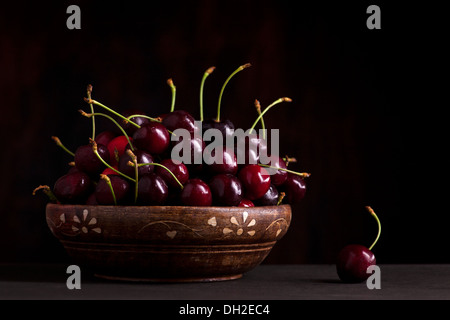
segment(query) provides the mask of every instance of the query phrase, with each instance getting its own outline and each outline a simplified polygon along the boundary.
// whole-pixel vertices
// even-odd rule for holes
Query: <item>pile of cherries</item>
[[[87,143],[78,147],[74,153],[68,150],[57,137],[52,137],[58,145],[74,157],[70,169],[56,181],[53,188],[46,186],[40,186],[34,190],[42,189],[53,202],[67,204],[108,205],[147,205],[222,206],[242,206],[246,207],[278,205],[282,203],[295,204],[304,198],[306,189],[305,179],[309,174],[296,172],[286,169],[289,163],[294,162],[295,158],[272,156],[269,165],[258,162],[260,152],[267,152],[267,141],[255,132],[246,137],[245,162],[239,165],[237,159],[237,150],[224,147],[222,162],[193,161],[186,163],[171,158],[171,150],[181,141],[172,141],[171,136],[176,129],[186,129],[191,135],[190,143],[192,160],[195,154],[201,154],[210,141],[205,141],[198,132],[194,117],[186,111],[174,109],[176,91],[173,81],[169,78],[168,83],[172,90],[172,104],[170,112],[153,118],[141,111],[128,111],[121,114],[91,98],[92,86],[88,85],[86,102],[90,105],[91,113],[79,112],[84,116],[92,119],[92,135]],[[200,102],[200,120],[202,124],[202,133],[211,128],[220,130],[224,141],[235,129],[231,120],[220,120],[220,104],[224,88],[230,79],[237,73],[251,65],[247,64],[238,68],[227,78],[220,93],[217,118],[204,120],[202,96]],[[95,134],[95,117],[107,117],[120,129],[120,133],[108,130]],[[261,112],[259,103],[255,102],[259,114],[258,121],[263,123],[262,115],[271,107],[280,102],[291,100],[283,97]],[[202,95],[205,79],[215,68],[211,67],[205,72],[201,83],[200,96]],[[94,107],[98,106],[110,112],[106,113],[94,112]],[[273,175],[268,172],[269,168],[276,170]]]

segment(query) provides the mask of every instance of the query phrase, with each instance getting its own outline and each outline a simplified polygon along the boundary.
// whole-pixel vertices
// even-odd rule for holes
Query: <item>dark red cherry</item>
[[[172,153],[168,156],[174,160],[179,160],[183,162],[188,168],[188,169],[202,165],[203,161],[203,152],[205,148],[205,143],[201,137],[191,133],[191,137],[185,141],[182,135],[179,139],[180,140],[172,141],[173,148]],[[190,157],[186,156],[187,160],[184,160],[185,150],[188,151],[190,150]]]
[[[138,197],[137,202],[141,205],[162,205],[166,202],[169,193],[167,184],[160,176],[154,173],[150,173],[145,175],[139,179],[138,186]]]
[[[356,244],[351,244],[353,245],[348,245],[342,249],[338,255],[336,265],[338,275],[340,279],[344,282],[352,283],[361,282],[365,281],[370,275],[370,273],[367,273],[367,268],[372,265],[376,265],[376,259],[374,253],[364,246]]]
[[[173,173],[180,183],[184,185],[189,179],[189,172],[186,166],[181,162],[175,160],[169,159],[164,159],[159,163],[164,166],[168,169]],[[165,181],[169,188],[174,189],[179,189],[181,188],[177,181],[173,177],[167,170],[160,166],[156,166],[155,173],[157,174]]]
[[[132,157],[126,152],[120,156],[119,161],[118,168],[121,172],[130,177],[135,177],[135,169],[133,166],[129,166],[128,163],[129,161],[133,162]],[[140,150],[135,150],[131,152],[137,157],[137,164],[150,163],[154,162],[152,155],[147,152]],[[138,176],[140,177],[146,174],[150,173],[154,171],[154,165],[145,165],[138,168]]]
[[[141,149],[153,155],[162,154],[169,146],[170,142],[170,138],[169,133],[165,126],[160,123],[156,122],[151,122],[139,128],[134,134],[133,139],[134,145],[139,149]]]
[[[165,115],[161,123],[169,130],[173,132],[177,129],[186,129],[190,133],[194,133],[196,129],[194,117],[186,111],[182,110],[175,110]]]
[[[276,170],[272,168],[270,168],[270,170],[274,170],[274,174],[271,174],[271,181],[274,186],[279,186],[283,184],[286,180],[288,175],[288,172],[281,170]],[[281,157],[277,156],[269,156],[270,162],[267,164],[273,167],[284,169],[287,169],[286,163]]]
[[[238,141],[235,145],[235,152],[237,156],[238,162],[240,164],[246,165],[247,164],[258,164],[260,159],[260,155],[262,154],[267,156],[267,142],[261,137],[257,133],[253,133],[246,135],[242,141]]]
[[[110,154],[110,164],[112,165],[116,165],[118,164],[118,158],[119,158],[125,153],[125,151],[129,145],[128,141],[126,136],[122,135],[116,137],[111,140],[107,146]],[[116,149],[117,151],[117,159],[116,156]],[[132,142],[132,138],[128,138],[131,140]]]
[[[254,201],[255,205],[260,206],[272,206],[277,205],[279,197],[279,193],[276,187],[272,184],[271,185],[268,190],[262,197],[257,199]]]
[[[190,179],[186,184],[181,192],[180,197],[182,204],[188,206],[211,206],[212,202],[212,196],[211,191],[208,185],[203,181],[199,179]]]
[[[95,141],[97,144],[101,144],[107,146],[111,140],[115,138],[116,136],[117,135],[113,132],[108,130],[104,131],[103,131],[100,133],[95,137]]]
[[[243,167],[238,173],[238,177],[242,184],[244,189],[244,197],[250,200],[253,200],[261,198],[267,192],[270,187],[271,182],[270,180],[270,176],[266,170],[262,167],[258,165],[250,164]]]
[[[138,128],[134,125],[129,122],[127,122],[123,119],[121,117],[120,121],[122,126],[126,132],[129,136],[132,136]],[[130,116],[135,115],[146,115],[142,110],[136,109],[130,109],[123,112],[122,115],[127,118]],[[143,117],[137,117],[139,116],[130,118],[130,120],[140,126],[142,126],[150,122],[151,121],[147,118]]]
[[[204,155],[205,159],[205,166],[209,173],[214,174],[228,173],[233,175],[237,173],[238,169],[238,165],[236,156],[233,150],[223,146],[223,150],[215,149],[212,150],[210,155]],[[216,160],[216,151],[218,155]],[[221,155],[218,154],[221,153]]]
[[[116,175],[108,175],[111,183],[117,203],[118,204],[123,204],[127,202],[130,188],[129,183],[125,179],[120,176]],[[113,195],[110,187],[104,179],[100,179],[95,189],[95,195],[98,205],[113,205],[115,204]]]
[[[79,172],[80,170],[75,166],[71,166],[67,172],[68,173]]]
[[[75,153],[74,159],[77,169],[90,175],[95,176],[101,173],[106,167],[94,152],[91,144],[81,145],[83,146],[78,147]],[[109,162],[109,152],[107,146],[97,144],[97,150],[99,155],[105,162]]]
[[[352,283],[365,281],[369,277],[371,273],[367,273],[367,268],[373,265],[376,265],[376,258],[372,251],[371,251],[378,240],[381,232],[381,223],[374,211],[370,206],[366,206],[366,208],[370,214],[374,217],[378,225],[378,233],[372,245],[368,248],[358,244],[353,244],[345,246],[338,254],[336,263],[336,267],[339,278],[344,282]]]
[[[86,173],[79,171],[68,173],[57,180],[54,185],[53,192],[56,197],[60,202],[65,203],[83,203],[86,199],[90,192],[92,186],[90,177]]]
[[[288,204],[297,204],[304,198],[306,191],[306,184],[303,177],[289,172],[285,182],[280,186],[280,190],[284,191],[286,195],[285,198]]]
[[[233,123],[229,120],[228,119],[222,120],[219,122],[215,119],[209,119],[202,122],[202,128],[203,134],[206,130],[211,129],[216,129],[220,131],[222,135],[223,143],[223,145],[226,145],[226,140],[232,138],[234,133],[235,127]]]
[[[242,199],[238,206],[239,207],[253,207],[255,206],[253,202],[247,199]]]
[[[213,204],[220,206],[237,206],[242,200],[243,193],[242,189],[242,185],[240,181],[236,176],[229,174],[219,174],[212,177],[208,185],[209,185],[213,198]]]

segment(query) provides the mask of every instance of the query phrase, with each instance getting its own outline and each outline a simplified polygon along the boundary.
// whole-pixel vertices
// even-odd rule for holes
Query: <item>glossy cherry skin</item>
[[[353,245],[348,245],[341,250],[338,255],[336,264],[337,272],[339,277],[343,282],[352,283],[362,282],[366,280],[370,275],[370,273],[367,273],[367,268],[372,265],[376,265],[376,259],[374,254],[369,249],[362,245],[352,244]]]
[[[208,184],[211,190],[213,198],[213,204],[220,206],[237,206],[242,200],[243,193],[242,189],[242,185],[240,181],[236,176],[229,174],[219,174],[214,176],[213,176]]]
[[[210,159],[208,155],[203,155],[206,157],[205,162],[206,169],[211,175],[225,173],[232,174],[236,174],[238,170],[238,165],[236,156],[233,150],[223,146],[222,155],[218,157],[217,161],[214,159],[216,155],[216,151],[220,153],[220,150],[216,149],[211,150]]]
[[[190,179],[186,184],[183,189],[180,195],[180,199],[182,204],[186,206],[211,206],[212,202],[212,196],[211,191],[208,185],[203,181],[199,179]]]
[[[121,135],[123,136],[118,136],[114,138],[108,143],[107,147],[109,151],[110,155],[109,157],[111,166],[112,165],[117,165],[118,163],[118,158],[120,158],[125,152],[125,151],[129,145],[128,141],[126,137],[127,136]],[[116,156],[116,149],[117,151],[117,159]],[[130,141],[132,141],[132,138],[130,138]]]
[[[184,137],[180,136],[179,140],[173,140],[172,143],[173,149],[172,147],[172,153],[167,157],[169,157],[175,160],[179,160],[183,162],[188,168],[188,169],[200,166],[203,164],[203,152],[205,148],[205,143],[201,137],[195,134],[191,134],[189,141],[184,141]],[[183,160],[184,156],[184,150],[190,150],[190,158],[186,161]],[[177,152],[180,148],[181,150]],[[173,148],[176,148],[174,151]]]
[[[235,146],[235,152],[238,158],[238,162],[243,165],[252,164],[258,164],[260,159],[260,155],[263,154],[267,156],[267,142],[261,137],[255,133],[247,134],[243,142],[238,141]]]
[[[247,199],[242,199],[238,206],[239,207],[255,207],[254,203],[251,201]]]
[[[108,167],[104,169],[102,173],[104,175],[119,175],[119,173],[118,173],[112,169]],[[117,166],[113,166],[111,167],[115,169],[115,170],[119,170]]]
[[[266,170],[262,167],[258,165],[250,164],[243,167],[238,173],[238,177],[242,184],[244,189],[244,197],[250,200],[253,200],[261,198],[267,192],[271,185],[270,176]]]
[[[101,173],[104,169],[106,167],[94,152],[91,144],[79,146],[75,152],[74,161],[77,169],[90,175],[91,176],[95,176]],[[108,148],[103,145],[97,144],[97,151],[100,156],[105,162],[109,162],[110,158]]]
[[[117,135],[113,132],[108,130],[104,131],[103,131],[97,135],[96,134],[95,141],[97,144],[101,144],[107,146],[111,140],[115,138],[116,136]]]
[[[288,204],[297,204],[304,198],[306,191],[306,184],[304,180],[301,176],[294,174],[288,173],[286,180],[280,187],[280,191],[284,191],[286,195],[285,199]]]
[[[53,192],[58,200],[63,203],[83,203],[86,199],[90,192],[92,188],[91,179],[86,173],[79,171],[73,171],[61,177],[56,181],[54,185]]]
[[[124,129],[128,135],[132,136],[138,128],[134,125],[129,122],[127,122],[123,119],[121,117],[121,124]],[[136,109],[130,109],[123,112],[122,115],[127,118],[132,115],[146,115],[142,110]],[[130,120],[140,126],[142,126],[150,122],[151,121],[147,118],[141,117],[131,117]]]
[[[169,146],[170,142],[170,138],[169,133],[165,126],[160,123],[156,122],[151,122],[136,130],[133,136],[134,145],[139,149],[146,151],[151,154],[154,155],[162,154]]]
[[[274,174],[271,174],[271,181],[274,186],[279,186],[283,184],[286,180],[288,175],[288,172],[281,170],[276,170],[272,168],[270,168],[270,170],[274,170]],[[281,157],[277,156],[269,156],[270,162],[267,164],[273,167],[284,169],[288,169],[287,168],[286,164]]]
[[[163,205],[166,201],[169,194],[169,190],[167,185],[163,179],[158,175],[154,173],[150,173],[145,175],[139,179],[138,186],[138,198],[137,203],[140,205]]]
[[[181,162],[175,160],[169,159],[164,159],[159,163],[164,166],[172,172],[181,184],[186,184],[189,179],[189,172],[186,166]],[[155,173],[159,175],[166,183],[169,188],[179,190],[181,187],[173,177],[167,170],[160,166],[156,166]]]
[[[129,183],[125,179],[120,176],[116,175],[108,175],[116,198],[117,204],[125,204],[129,199],[129,192],[130,188]],[[95,189],[95,195],[98,205],[114,205],[114,199],[110,187],[104,179],[100,179]]]
[[[128,163],[129,161],[133,162],[131,156],[126,152],[120,156],[119,161],[118,168],[121,172],[130,177],[135,177],[135,170],[134,166],[129,166]],[[140,150],[134,149],[133,153],[136,157],[138,164],[147,163],[153,163],[154,161],[152,155],[147,152]],[[146,165],[138,167],[138,177],[141,177],[146,174],[151,173],[155,170],[153,165]]]
[[[279,196],[279,193],[276,187],[272,184],[271,185],[268,190],[261,198],[257,199],[254,201],[255,205],[260,206],[272,206],[277,205]]]
[[[185,129],[191,133],[194,133],[196,129],[194,117],[186,111],[182,110],[176,110],[169,113],[164,116],[162,123],[167,129],[173,132],[177,129]]]
[[[230,120],[226,119],[222,120],[219,122],[216,121],[216,119],[209,119],[202,122],[202,128],[203,134],[206,130],[211,129],[216,129],[220,131],[222,135],[223,143],[223,145],[227,145],[226,144],[227,139],[232,137],[234,132],[235,127],[233,123]]]

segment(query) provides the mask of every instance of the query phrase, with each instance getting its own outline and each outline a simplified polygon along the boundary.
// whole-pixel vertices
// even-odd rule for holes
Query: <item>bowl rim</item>
[[[181,210],[179,209],[197,210],[202,211],[213,210],[213,211],[226,209],[228,211],[244,211],[248,210],[253,211],[264,210],[268,210],[278,208],[287,209],[291,210],[291,204],[285,204],[270,206],[241,207],[235,206],[151,206],[129,205],[95,205],[73,204],[65,204],[51,203],[47,203],[46,207],[53,207],[51,206],[60,207],[80,207],[88,209],[91,208],[119,209],[122,208],[137,208],[140,210],[144,209],[144,208],[156,210],[160,210],[170,208],[175,210],[176,209]]]

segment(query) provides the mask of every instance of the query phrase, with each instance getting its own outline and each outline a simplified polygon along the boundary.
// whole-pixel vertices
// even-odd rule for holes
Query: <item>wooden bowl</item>
[[[245,208],[241,207],[195,207],[173,206],[101,206],[48,204],[46,208],[46,217],[49,228],[55,236],[62,244],[75,263],[90,270],[98,277],[121,280],[175,282],[230,280],[240,278],[242,274],[254,268],[264,260],[277,241],[287,232],[291,219],[291,207],[287,205]]]

